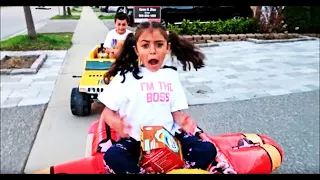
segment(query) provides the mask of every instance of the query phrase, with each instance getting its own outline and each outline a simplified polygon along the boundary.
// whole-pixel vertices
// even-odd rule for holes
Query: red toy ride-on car
[[[273,140],[270,137],[253,133],[238,133],[210,136],[199,128],[198,128],[195,134],[204,140],[209,141],[215,145],[218,152],[216,159],[218,163],[215,167],[209,168],[210,173],[215,174],[269,174],[278,169],[283,161],[284,153],[280,146]],[[104,152],[118,139],[117,133],[106,124],[104,120],[101,117],[91,124],[88,133],[86,155],[84,158],[77,160],[57,165],[35,172],[39,174],[106,174],[110,172],[104,161],[103,156]],[[208,173],[203,170],[188,171],[188,169],[175,169],[167,174],[182,174]]]

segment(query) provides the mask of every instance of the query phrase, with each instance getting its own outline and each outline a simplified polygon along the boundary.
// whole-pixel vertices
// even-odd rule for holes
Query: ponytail
[[[138,57],[133,47],[136,46],[136,42],[135,37],[133,33],[129,33],[126,38],[122,47],[115,61],[104,75],[104,80],[105,84],[109,84],[111,78],[118,74],[119,71],[123,78],[122,84],[125,80],[125,74],[130,71],[136,79],[140,79],[143,78],[138,76],[139,71],[139,67],[138,60],[137,62]]]
[[[197,70],[203,67],[204,67],[204,63],[205,55],[196,47],[191,43],[185,39],[180,37],[177,33],[170,31],[168,37],[168,41],[170,42],[171,46],[171,55],[177,57],[178,61],[180,61],[183,66],[183,69],[185,72],[188,66],[188,70],[192,70],[191,69],[190,61],[192,63],[194,68]]]

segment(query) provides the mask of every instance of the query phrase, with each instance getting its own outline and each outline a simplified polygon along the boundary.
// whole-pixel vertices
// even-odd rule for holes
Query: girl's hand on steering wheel
[[[118,133],[121,138],[128,138],[130,137],[129,133],[130,134],[132,126],[130,124],[126,122],[125,117],[120,117],[119,121],[115,122],[114,122],[113,126],[114,128]]]
[[[191,115],[185,114],[182,120],[181,119],[181,123],[180,125],[182,130],[187,133],[194,134],[197,126],[195,122],[190,116]]]

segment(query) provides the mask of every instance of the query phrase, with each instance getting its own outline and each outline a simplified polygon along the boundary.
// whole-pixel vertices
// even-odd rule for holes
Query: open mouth
[[[156,59],[152,59],[147,62],[151,65],[156,65],[160,62]]]

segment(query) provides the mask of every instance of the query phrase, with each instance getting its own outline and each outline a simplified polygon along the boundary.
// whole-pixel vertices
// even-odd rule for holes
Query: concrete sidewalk
[[[68,52],[61,71],[60,71],[58,79],[50,101],[42,122],[25,168],[25,173],[31,173],[39,169],[46,168],[50,166],[84,157],[85,153],[85,141],[88,127],[98,116],[98,114],[83,118],[72,116],[70,109],[70,97],[71,89],[77,86],[80,79],[72,78],[72,75],[81,75],[83,67],[83,62],[88,55],[90,50],[96,45],[104,41],[105,37],[107,34],[108,30],[101,20],[100,21],[90,7],[84,7],[73,37],[73,45]]]

